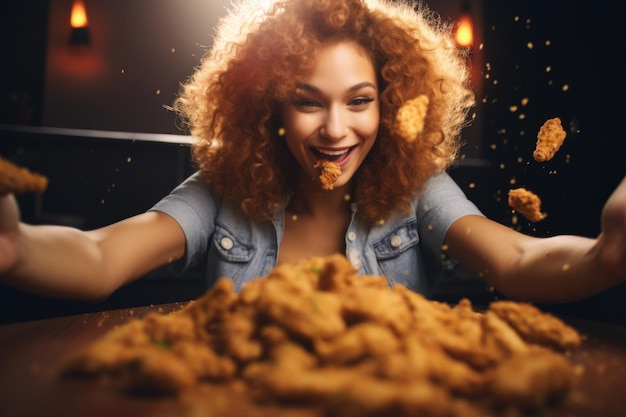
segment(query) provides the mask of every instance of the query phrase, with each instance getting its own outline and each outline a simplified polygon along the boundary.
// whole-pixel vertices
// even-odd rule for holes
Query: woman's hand
[[[16,246],[16,242],[19,224],[19,210],[13,194],[4,194],[0,196],[0,275],[10,270],[14,265],[17,260]]]
[[[606,202],[603,209],[601,219],[602,231],[598,239],[597,249],[601,268],[611,274],[614,275],[622,281],[626,281],[626,176]]]

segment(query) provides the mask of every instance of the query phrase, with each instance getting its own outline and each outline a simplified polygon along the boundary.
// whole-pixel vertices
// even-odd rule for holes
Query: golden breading
[[[562,145],[566,137],[566,133],[561,124],[560,118],[553,118],[546,121],[541,127],[538,133],[537,138],[536,147],[533,153],[533,158],[538,162],[543,162],[551,160]]]
[[[521,214],[531,222],[537,222],[544,219],[548,216],[541,211],[541,199],[534,193],[524,188],[510,189],[508,195],[508,205]]]
[[[45,176],[32,172],[26,168],[20,167],[5,159],[0,158],[0,195],[8,193],[23,193],[34,192],[41,193],[47,188],[48,180]]]
[[[393,130],[396,135],[409,142],[415,141],[418,135],[423,131],[429,103],[429,98],[425,95],[421,95],[417,97],[406,101],[399,109],[396,115]]]
[[[577,372],[564,350],[577,348],[582,342],[577,332],[558,319],[530,305],[506,301],[494,302],[483,312],[475,311],[470,301],[464,298],[455,306],[429,300],[401,285],[389,288],[384,277],[360,276],[343,255],[313,258],[276,267],[265,278],[252,281],[237,294],[231,281],[223,278],[202,297],[178,312],[165,315],[150,314],[113,330],[70,361],[66,368],[67,373],[100,377],[121,389],[183,396],[205,385],[239,388],[260,404],[298,404],[320,407],[327,416],[447,416],[452,417],[497,416],[504,407],[513,416],[530,411],[542,411],[571,391]]]
[[[566,349],[578,346],[581,343],[580,334],[565,324],[559,319],[551,315],[542,312],[536,307],[530,304],[510,301],[498,301],[491,304],[490,310],[505,321],[527,340],[543,345],[547,345],[556,348]]]
[[[336,164],[329,161],[323,160],[317,162],[314,166],[314,168],[321,168],[321,173],[319,179],[322,189],[327,190],[334,190],[334,184],[337,179],[341,174],[341,168]]]

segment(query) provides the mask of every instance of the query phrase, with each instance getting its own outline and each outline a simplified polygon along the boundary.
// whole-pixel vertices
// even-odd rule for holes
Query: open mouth
[[[318,158],[332,162],[341,166],[348,160],[352,152],[357,146],[351,146],[353,147],[339,148],[324,148],[312,147],[311,150],[314,155]]]

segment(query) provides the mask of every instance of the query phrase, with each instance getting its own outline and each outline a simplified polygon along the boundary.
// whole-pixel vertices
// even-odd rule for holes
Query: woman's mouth
[[[312,147],[311,150],[316,157],[320,159],[329,161],[341,166],[346,164],[352,151],[357,147],[352,145],[352,147],[338,148],[326,148]]]

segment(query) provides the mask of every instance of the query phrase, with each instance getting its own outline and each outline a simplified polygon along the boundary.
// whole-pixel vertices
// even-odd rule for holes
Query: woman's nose
[[[320,133],[322,137],[332,140],[340,140],[348,134],[348,130],[347,118],[342,109],[337,106],[333,106],[328,109],[326,119],[320,129]]]

